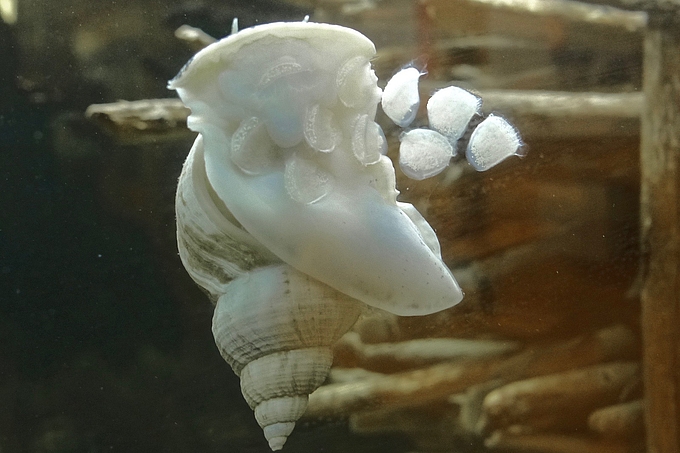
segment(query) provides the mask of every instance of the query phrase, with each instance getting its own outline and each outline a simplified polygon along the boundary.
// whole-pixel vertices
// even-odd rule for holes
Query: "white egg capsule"
[[[489,117],[482,121],[472,133],[466,151],[466,157],[469,163],[478,171],[485,171],[493,167],[512,155],[519,155],[518,151],[522,144],[519,134],[511,124],[501,117],[493,115],[489,115]]]
[[[428,101],[427,106],[428,120],[431,128],[447,137],[453,143],[460,139],[465,132],[472,118],[480,112],[482,100],[473,94],[458,87],[452,86],[440,90],[434,93]]]
[[[384,134],[380,126],[367,115],[363,114],[358,116],[354,122],[352,127],[351,140],[351,147],[354,154],[359,161],[364,165],[370,165],[379,161],[381,157],[387,153],[387,142]]]
[[[399,163],[401,170],[410,178],[418,180],[422,180],[436,175],[442,172],[448,165],[453,154],[453,148],[445,136],[435,131],[427,129],[414,129],[402,135],[401,139]]]
[[[412,66],[401,70],[392,77],[387,83],[383,93],[381,104],[384,112],[394,123],[401,127],[406,127],[413,121],[416,115],[420,102],[418,87],[418,81],[421,75],[420,71]]]

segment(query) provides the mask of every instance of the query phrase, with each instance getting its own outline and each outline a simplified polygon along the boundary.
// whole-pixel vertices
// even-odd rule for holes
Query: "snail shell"
[[[307,406],[308,397],[327,377],[333,358],[331,347],[357,320],[362,308],[357,301],[304,274],[285,264],[281,264],[257,269],[234,280],[227,287],[228,292],[218,300],[213,319],[213,334],[222,355],[240,377],[242,393],[255,413],[255,417],[262,428],[272,450],[280,449],[293,428],[297,419],[302,416]]]
[[[242,393],[252,409],[272,450],[280,450],[307,406],[308,397],[327,377],[332,361],[332,346],[356,321],[363,307],[358,301],[296,270],[273,255],[242,228],[212,191],[205,174],[202,141],[199,137],[189,153],[179,180],[176,198],[178,248],[183,263],[190,275],[216,304],[212,328],[216,344],[222,356],[240,378]]]
[[[376,52],[372,42],[356,31],[338,26],[310,23],[276,23],[243,30],[205,48],[195,56],[169,85],[192,111],[187,126],[199,133],[182,170],[176,200],[179,255],[188,272],[216,304],[212,330],[221,353],[241,379],[242,389],[273,450],[280,449],[306,407],[306,397],[324,381],[332,360],[331,345],[354,324],[364,304],[402,315],[423,315],[450,307],[462,300],[461,290],[440,256],[439,243],[433,230],[412,205],[397,202],[394,168],[385,154],[385,137],[374,120],[381,93],[369,62]]]
[[[178,247],[182,261],[191,276],[216,304],[212,329],[216,344],[222,356],[240,378],[242,392],[262,428],[272,450],[280,450],[306,408],[308,397],[327,377],[333,358],[331,347],[355,322],[362,310],[359,302],[296,270],[273,255],[240,226],[212,190],[205,175],[202,140],[199,136],[190,152],[179,180],[176,199]]]

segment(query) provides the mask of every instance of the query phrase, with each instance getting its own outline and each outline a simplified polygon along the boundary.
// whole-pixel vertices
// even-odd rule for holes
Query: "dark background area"
[[[23,452],[174,451],[269,452],[262,433],[240,393],[237,378],[216,351],[210,331],[211,305],[183,271],[175,249],[173,200],[176,180],[192,139],[178,142],[118,143],[84,118],[86,106],[95,103],[174,96],[164,87],[193,52],[173,37],[174,28],[186,22],[216,36],[224,35],[236,15],[243,26],[275,20],[301,19],[306,11],[274,2],[74,1],[19,3],[19,21],[12,26],[0,22],[0,289],[0,452]],[[299,426],[285,447],[287,452],[318,451],[405,451],[406,445],[399,439],[361,438],[350,436],[344,423]]]
[[[407,63],[425,64],[420,96],[452,84],[481,93],[487,113],[500,113],[518,128],[525,143],[526,159],[511,159],[488,172],[476,173],[460,160],[439,177],[416,182],[395,171],[401,200],[415,205],[438,233],[443,257],[466,291],[465,303],[430,316],[375,319],[355,328],[364,344],[439,338],[492,339],[522,343],[522,353],[565,344],[618,325],[636,339],[639,333],[640,121],[634,106],[641,102],[642,32],[554,15],[528,14],[471,2],[439,0],[344,1],[332,0],[11,0],[20,6],[16,24],[0,23],[0,452],[268,452],[263,434],[240,392],[238,379],[219,355],[210,330],[212,306],[181,266],[175,242],[174,194],[182,163],[194,138],[190,132],[167,123],[155,131],[131,132],[84,114],[91,104],[175,97],[165,86],[197,49],[173,36],[178,26],[188,23],[218,38],[227,35],[236,16],[242,28],[271,21],[311,19],[354,27],[375,42],[379,53],[372,64],[382,84]],[[332,420],[299,423],[284,452],[330,452],[482,451],[493,432],[480,433],[476,422],[443,389],[442,395],[390,406],[383,401],[340,414],[354,424]],[[586,425],[590,409],[569,419],[574,400],[567,398],[563,420],[538,417],[538,435],[559,433],[568,445],[601,441]],[[611,94],[633,112],[579,110],[575,116],[560,110],[591,93]],[[335,365],[391,373],[374,361],[359,362],[340,348]],[[379,113],[393,160],[397,157],[400,130]],[[560,362],[564,373],[581,370],[584,354],[574,353]],[[555,100],[554,105],[517,109],[542,93]],[[480,419],[483,393],[472,391],[470,398]],[[615,360],[641,360],[636,345]],[[472,385],[490,392],[495,378]],[[511,93],[527,93],[526,100],[507,102]],[[618,445],[640,445],[642,427],[637,436]],[[424,107],[413,125],[427,125]],[[641,398],[639,385],[628,397]],[[351,434],[363,430],[383,437]]]

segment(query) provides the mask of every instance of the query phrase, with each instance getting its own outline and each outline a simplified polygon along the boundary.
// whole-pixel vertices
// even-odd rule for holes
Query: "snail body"
[[[178,249],[186,270],[216,304],[212,328],[220,353],[241,378],[242,391],[274,451],[280,449],[306,407],[307,395],[324,382],[332,361],[331,346],[353,325],[365,305],[402,315],[424,315],[448,308],[463,299],[461,289],[442,260],[435,232],[413,206],[397,201],[394,168],[385,154],[386,140],[374,118],[382,95],[369,62],[376,52],[372,42],[358,32],[339,26],[303,22],[262,25],[236,33],[201,50],[169,84],[192,111],[187,126],[199,133],[182,170],[176,198]]]

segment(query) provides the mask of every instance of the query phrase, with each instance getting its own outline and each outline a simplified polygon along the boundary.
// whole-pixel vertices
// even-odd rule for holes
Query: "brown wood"
[[[344,417],[355,412],[373,409],[401,408],[445,400],[451,395],[466,391],[469,387],[495,380],[506,382],[538,376],[549,375],[613,360],[625,360],[636,353],[635,338],[626,327],[614,326],[595,333],[555,344],[528,347],[523,351],[506,358],[497,357],[481,360],[466,360],[440,364],[395,374],[371,377],[365,380],[322,386],[311,395],[305,418]]]
[[[588,425],[590,429],[605,437],[623,439],[643,437],[644,429],[643,411],[644,409],[644,402],[642,399],[598,409],[591,414],[588,419]]]
[[[538,2],[526,0],[467,0],[471,2],[486,5],[494,8],[531,15],[548,16],[557,16],[566,20],[576,21],[585,23],[618,27],[623,27],[630,31],[638,30],[644,27],[645,23],[644,15],[638,12],[630,12],[609,8],[605,9],[582,2],[568,1],[556,1]]]
[[[186,128],[186,119],[190,111],[179,99],[170,98],[166,99],[147,99],[135,101],[120,101],[108,104],[93,104],[87,108],[85,115],[122,144],[141,144],[184,140],[195,133]]]
[[[588,415],[595,409],[619,402],[640,380],[640,365],[635,362],[615,362],[513,382],[492,391],[485,397],[483,406],[486,431],[505,429],[517,425],[530,427],[536,430],[554,430],[571,428],[576,429],[585,427]]]
[[[346,335],[335,345],[334,350],[335,357],[334,362],[335,366],[356,367],[388,373],[408,370],[444,362],[469,359],[485,358],[506,355],[519,349],[520,344],[516,342],[453,338],[434,338],[416,339],[398,342],[387,342],[375,344],[366,344],[362,342],[358,333],[353,332]]]
[[[497,432],[485,441],[485,446],[492,451],[499,450],[505,452],[510,451],[520,453],[632,453],[641,453],[639,446],[607,440],[599,440],[556,434],[525,434],[513,435],[506,432]]]
[[[626,292],[634,281],[633,273],[622,265],[623,260],[614,255],[610,265],[589,263],[579,258],[556,252],[543,241],[544,249],[530,244],[474,264],[472,279],[455,268],[454,273],[458,279],[466,293],[464,302],[450,309],[424,317],[401,317],[396,320],[399,336],[391,340],[430,337],[448,337],[452,336],[474,338],[484,334],[499,339],[530,340],[570,336],[583,332],[584,320],[592,327],[598,328],[616,322],[637,325],[638,305],[625,300]]]
[[[604,5],[622,9],[635,11],[644,10],[654,10],[665,9],[680,8],[680,0],[580,0],[581,2],[596,5]]]
[[[680,80],[680,24],[677,13],[650,13],[650,27],[645,36],[643,86],[646,102],[641,121],[641,170],[642,182],[641,215],[643,252],[647,254],[646,277],[641,297],[642,317],[647,441],[648,453],[677,453],[680,449]]]

